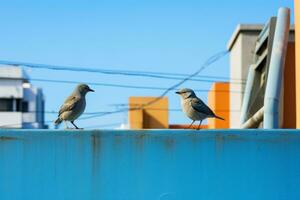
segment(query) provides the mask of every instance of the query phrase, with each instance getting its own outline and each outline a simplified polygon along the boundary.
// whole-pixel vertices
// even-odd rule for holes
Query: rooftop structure
[[[43,93],[41,89],[33,86],[29,81],[29,77],[22,68],[18,67],[5,66],[1,65],[0,68],[0,126],[6,128],[46,128],[44,121],[44,106],[45,102]]]
[[[260,35],[264,35],[263,31],[264,25],[254,24],[239,24],[236,29],[233,33],[228,43],[227,48],[230,52],[230,79],[232,83],[230,85],[230,110],[232,111],[230,114],[230,128],[240,128],[241,111],[245,88],[248,74],[250,66],[257,62],[256,48],[258,43],[260,39]],[[292,25],[290,29],[288,49],[286,63],[290,66],[285,68],[290,71],[294,66],[294,55],[293,47],[295,39],[294,38],[294,28]],[[290,77],[293,73],[286,72],[284,77]],[[267,57],[270,59],[270,52],[265,52]],[[288,79],[289,83],[292,79]]]

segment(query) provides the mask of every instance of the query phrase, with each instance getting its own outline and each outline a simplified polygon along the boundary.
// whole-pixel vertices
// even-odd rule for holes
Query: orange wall
[[[230,84],[228,83],[218,82],[213,84],[211,90],[209,91],[208,98],[208,103],[209,107],[213,110],[215,114],[225,119],[225,121],[213,118],[208,119],[208,128],[210,129],[214,129],[229,128],[230,126],[230,94],[229,89],[230,91]]]
[[[168,128],[169,124],[168,123],[168,99],[165,97],[148,106],[144,107],[143,109],[131,110],[130,109],[137,108],[138,108],[156,99],[156,97],[130,97],[129,100],[129,123],[131,129],[153,129],[157,128],[161,129],[164,128]]]
[[[293,42],[289,42],[288,45],[286,59],[284,71],[284,88],[283,109],[283,123],[282,128],[296,128],[296,88],[295,83],[296,85],[295,76],[295,43]]]
[[[296,53],[296,69],[295,73],[296,77],[296,102],[298,102],[296,105],[296,127],[299,128],[300,128],[300,2],[299,0],[295,0],[294,2],[295,16],[295,31]]]

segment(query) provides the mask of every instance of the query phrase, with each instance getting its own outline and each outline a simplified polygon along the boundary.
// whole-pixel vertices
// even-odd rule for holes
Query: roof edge
[[[238,24],[233,33],[230,39],[227,44],[227,49],[229,52],[232,48],[232,47],[240,33],[245,31],[254,32],[261,31],[263,29],[264,25],[262,24]]]

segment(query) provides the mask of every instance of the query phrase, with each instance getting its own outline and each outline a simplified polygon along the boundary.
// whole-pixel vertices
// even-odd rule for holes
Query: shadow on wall
[[[145,110],[143,112],[143,128],[148,129],[164,128],[168,128],[162,123],[160,123],[162,122],[158,120],[150,114]]]

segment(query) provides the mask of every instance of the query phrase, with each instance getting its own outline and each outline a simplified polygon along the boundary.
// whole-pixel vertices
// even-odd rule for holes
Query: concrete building
[[[45,102],[42,90],[33,86],[29,81],[29,76],[19,67],[2,66],[0,68],[0,128],[46,128],[44,121],[44,102]]]
[[[250,65],[254,63],[254,50],[258,35],[259,35],[264,25],[251,24],[253,25],[247,24],[241,24],[237,26],[237,27],[228,43],[227,48],[230,52],[230,78],[232,82],[230,85],[230,109],[234,111],[230,113],[230,128],[240,128],[240,118],[241,112],[240,112],[242,104],[243,98],[243,92],[245,88],[245,84],[249,68]]]
[[[261,38],[259,38],[264,27],[264,25],[250,24],[241,24],[237,26],[237,27],[228,43],[227,47],[230,52],[230,78],[232,82],[230,85],[230,110],[232,111],[230,114],[230,128],[240,128],[241,106],[242,106],[244,90],[245,90],[245,82],[246,82],[250,65],[258,63],[257,58],[255,52],[256,46],[258,42]],[[293,128],[294,124],[293,120],[295,119],[292,110],[295,109],[293,104],[292,106],[293,98],[293,86],[295,85],[293,81],[294,79],[294,53],[294,28],[292,25],[290,32],[287,56],[286,57],[286,64],[284,77],[284,84],[286,88],[282,91],[284,91],[284,99],[286,99],[286,103],[283,108],[285,114],[284,115],[285,120],[283,121],[282,126],[284,128]],[[271,59],[270,58],[270,52],[265,52],[267,60]],[[288,103],[287,99],[290,99],[290,103]],[[268,78],[263,76],[262,76],[262,78]],[[263,100],[263,95],[261,99]]]

